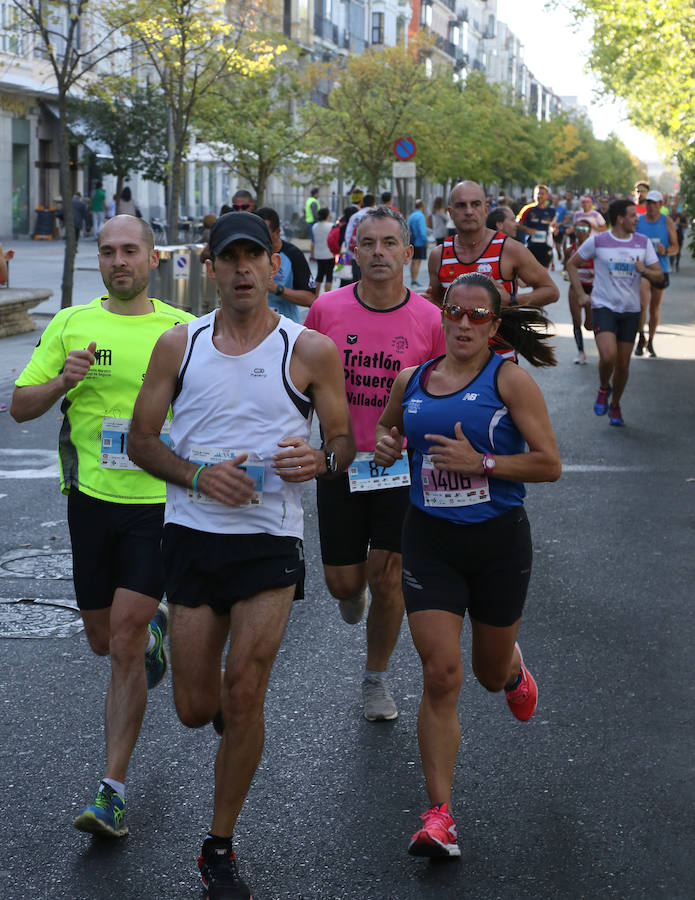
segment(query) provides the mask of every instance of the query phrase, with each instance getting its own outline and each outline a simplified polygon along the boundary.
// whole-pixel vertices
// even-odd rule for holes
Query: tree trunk
[[[120,198],[123,190],[124,182],[124,175],[120,173],[117,175],[116,194],[116,202],[115,213],[119,215]]]
[[[183,166],[181,157],[178,153],[174,156],[170,181],[171,190],[170,193],[170,203],[168,211],[168,239],[170,244],[177,244],[179,240],[179,212],[182,184],[182,172]]]
[[[67,98],[65,94],[60,94],[58,99],[59,113],[59,131],[61,152],[60,154],[59,173],[60,188],[63,206],[63,220],[65,232],[64,264],[63,269],[61,297],[61,308],[72,306],[74,263],[77,246],[74,225],[74,216],[72,202],[73,193],[70,172],[70,144],[67,117]]]

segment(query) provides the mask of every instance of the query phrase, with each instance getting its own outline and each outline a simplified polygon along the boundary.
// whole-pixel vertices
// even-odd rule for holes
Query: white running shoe
[[[583,351],[579,351],[577,355],[574,360],[574,363],[580,365],[587,365],[587,360],[586,353]]]

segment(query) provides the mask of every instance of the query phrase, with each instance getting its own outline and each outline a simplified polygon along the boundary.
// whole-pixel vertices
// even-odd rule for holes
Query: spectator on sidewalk
[[[72,199],[73,213],[73,217],[76,245],[79,241],[80,233],[85,222],[87,210],[81,194],[80,192],[76,192]]]
[[[125,186],[117,203],[118,214],[136,216],[136,204],[129,186]]]
[[[106,195],[100,180],[96,185],[96,187],[91,199],[91,208],[93,223],[94,236],[98,239],[99,233],[105,222],[105,213]]]

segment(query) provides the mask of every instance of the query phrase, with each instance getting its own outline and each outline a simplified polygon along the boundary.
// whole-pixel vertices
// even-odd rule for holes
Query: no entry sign
[[[416,145],[413,139],[406,137],[401,137],[394,142],[393,147],[394,153],[399,160],[408,160],[415,156],[416,150]]]

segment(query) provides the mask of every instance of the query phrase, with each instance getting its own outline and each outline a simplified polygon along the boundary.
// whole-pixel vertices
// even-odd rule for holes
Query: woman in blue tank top
[[[377,428],[375,463],[387,467],[400,457],[405,437],[411,464],[411,503],[403,528],[403,588],[411,635],[422,662],[424,687],[418,717],[418,741],[430,805],[408,847],[415,856],[460,856],[451,804],[453,773],[460,740],[457,706],[462,680],[460,637],[466,609],[472,624],[472,668],[479,682],[492,693],[503,690],[514,717],[524,722],[534,714],[538,691],[516,641],[531,570],[531,537],[523,505],[524,482],[556,481],[561,474],[561,461],[543,397],[529,373],[489,351],[488,342],[497,332],[534,365],[555,365],[554,353],[536,327],[549,324],[539,309],[503,308],[494,281],[476,272],[457,277],[445,294],[442,313],[447,349],[445,356],[400,372]]]

